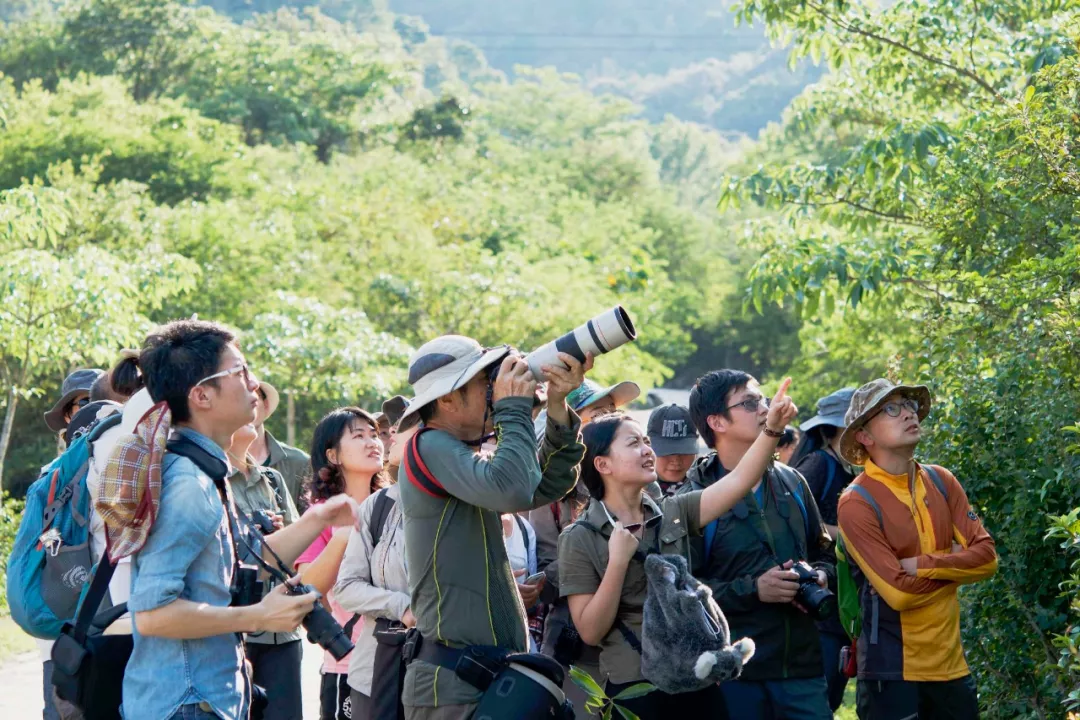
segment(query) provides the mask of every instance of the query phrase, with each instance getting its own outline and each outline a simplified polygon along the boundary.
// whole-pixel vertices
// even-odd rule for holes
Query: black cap
[[[647,426],[647,432],[653,449],[657,456],[664,456],[680,454],[698,454],[698,436],[688,409],[675,403],[655,408],[650,415]]]

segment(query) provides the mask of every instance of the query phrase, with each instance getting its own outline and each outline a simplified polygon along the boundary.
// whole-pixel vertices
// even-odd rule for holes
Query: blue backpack
[[[96,423],[88,432],[71,443],[64,453],[46,467],[27,492],[24,512],[7,565],[7,597],[12,617],[21,628],[32,636],[45,639],[57,639],[65,622],[72,621],[85,586],[91,577],[92,562],[89,546],[91,501],[86,484],[93,443],[103,433],[121,422],[121,413],[116,413]]]

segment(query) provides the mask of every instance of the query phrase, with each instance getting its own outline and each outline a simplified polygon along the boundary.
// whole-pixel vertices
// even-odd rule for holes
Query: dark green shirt
[[[562,498],[574,487],[584,450],[579,439],[579,422],[572,412],[573,426],[559,426],[549,419],[542,449],[538,458],[529,398],[504,398],[494,405],[494,424],[499,444],[488,458],[446,432],[435,430],[423,433],[419,441],[420,458],[451,497],[437,498],[411,484],[403,463],[399,478],[412,606],[419,629],[426,642],[439,641],[451,646],[492,645],[524,652],[528,647],[526,616],[506,553],[500,514],[532,510]],[[408,666],[403,695],[405,705],[425,707],[474,703],[481,694],[450,671],[416,660]]]
[[[298,506],[302,505],[300,495],[305,481],[311,474],[310,455],[299,449],[279,442],[266,430],[265,439],[268,455],[265,460],[264,465],[278,471],[282,476],[294,504]]]

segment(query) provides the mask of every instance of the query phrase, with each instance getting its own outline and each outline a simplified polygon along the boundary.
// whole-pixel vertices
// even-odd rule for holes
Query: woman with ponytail
[[[330,412],[316,425],[311,450],[312,475],[306,490],[306,500],[312,508],[339,494],[344,493],[361,504],[374,492],[390,483],[383,470],[383,444],[379,437],[378,423],[373,416],[357,407],[343,407]],[[342,528],[336,531],[328,529],[296,560],[296,568],[303,582],[313,586],[322,593],[335,618],[344,628],[355,617],[340,607],[331,591],[336,581],[352,528]],[[323,662],[321,692],[321,720],[335,720],[352,716],[348,682],[349,655],[337,662],[327,651]],[[363,622],[352,622],[351,638],[355,644],[359,639]]]

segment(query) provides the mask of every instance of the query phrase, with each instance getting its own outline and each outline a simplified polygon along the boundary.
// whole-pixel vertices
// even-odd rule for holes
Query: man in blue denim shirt
[[[125,673],[122,710],[126,720],[185,720],[196,719],[249,720],[251,689],[241,636],[244,632],[288,632],[296,629],[317,599],[317,595],[288,596],[280,585],[255,606],[231,607],[230,587],[236,563],[226,510],[214,481],[187,458],[168,453],[163,464],[160,506],[145,546],[133,556],[132,590],[128,605],[135,617],[134,650]],[[153,401],[169,403],[175,430],[224,462],[232,433],[254,420],[258,385],[229,331],[213,322],[177,321],[161,327],[148,337],[138,360]],[[259,543],[245,537],[235,539],[243,555],[246,538],[252,552],[263,552],[267,544],[289,565],[326,527],[354,524],[357,505],[343,494],[307,513],[302,519]]]

